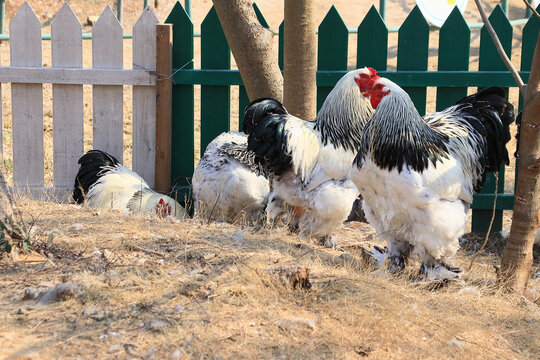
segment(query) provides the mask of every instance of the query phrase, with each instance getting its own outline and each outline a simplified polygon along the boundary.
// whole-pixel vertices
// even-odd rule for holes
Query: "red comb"
[[[368,69],[370,72],[372,77],[378,76],[377,75],[377,74],[376,70],[370,67],[368,67]]]

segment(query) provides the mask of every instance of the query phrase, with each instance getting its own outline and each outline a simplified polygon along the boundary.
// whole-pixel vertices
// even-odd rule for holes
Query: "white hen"
[[[178,218],[183,218],[187,216],[184,208],[176,201],[169,196],[158,193],[151,189],[145,181],[136,173],[120,164],[116,158],[111,155],[99,150],[90,150],[79,159],[80,168],[75,180],[73,195],[74,200],[78,203],[84,203],[88,206],[92,207],[122,210],[132,213],[152,214],[161,217],[174,216]]]
[[[245,214],[248,220],[256,220],[264,218],[264,213],[269,191],[269,182],[263,175],[263,168],[255,162],[255,153],[247,150],[247,135],[234,131],[221,134],[208,144],[204,154],[194,172],[192,180],[193,194],[195,201],[195,211],[200,212],[203,207],[205,216],[210,216],[214,219],[233,222],[242,214]]]

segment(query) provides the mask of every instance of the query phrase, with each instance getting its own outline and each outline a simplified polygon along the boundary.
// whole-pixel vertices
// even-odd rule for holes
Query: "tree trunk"
[[[273,50],[273,42],[274,32],[261,26],[257,18],[251,1],[247,0],[228,1],[224,0],[212,0],[226,37],[241,74],[248,95],[251,100],[262,97],[269,97],[281,101],[283,97],[283,77],[279,68],[277,60]]]
[[[520,135],[518,176],[515,197],[515,201],[511,229],[507,244],[504,250],[498,279],[500,283],[518,292],[523,292],[526,288],[533,262],[533,247],[535,235],[538,229],[540,220],[540,119],[538,115],[540,111],[540,35],[536,45],[529,81],[527,87],[527,95],[523,112]]]
[[[285,0],[284,7],[284,31],[285,35],[284,42],[284,104],[288,111],[292,114],[306,120],[313,120],[316,115],[316,27],[314,19],[314,7],[313,0]]]

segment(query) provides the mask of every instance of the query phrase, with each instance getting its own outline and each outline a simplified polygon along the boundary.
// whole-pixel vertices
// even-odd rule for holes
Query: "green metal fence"
[[[510,87],[516,86],[499,57],[486,30],[482,27],[479,57],[479,71],[469,71],[470,29],[457,7],[440,30],[439,43],[438,71],[427,71],[430,27],[418,8],[413,9],[398,31],[397,71],[387,71],[388,29],[374,5],[358,26],[358,45],[357,67],[370,66],[375,68],[380,74],[393,80],[407,91],[421,114],[425,112],[427,97],[426,86],[437,87],[436,109],[443,109],[467,94],[467,88],[493,86]],[[201,153],[211,140],[222,132],[229,130],[230,118],[230,85],[240,85],[239,107],[241,124],[242,110],[249,102],[238,71],[230,69],[230,50],[215,11],[211,9],[201,25],[201,69],[193,69],[193,23],[178,1],[165,22],[173,24],[173,68],[177,70],[173,78],[173,122],[172,183],[177,191],[187,188],[194,169],[194,85],[201,85]],[[318,29],[318,69],[317,73],[318,107],[322,104],[328,93],[338,80],[347,70],[349,31],[336,8],[332,6]],[[481,194],[474,195],[472,231],[486,231],[491,217],[494,202],[495,176],[489,176]],[[523,40],[521,64],[521,76],[527,81],[540,25],[538,18],[531,17],[523,29]],[[499,4],[490,15],[490,19],[501,40],[507,55],[511,55],[513,28]],[[502,212],[513,208],[513,194],[504,194],[504,166],[498,174],[497,212],[492,231],[502,230]],[[279,62],[282,67],[283,51],[283,22],[279,29]],[[266,20],[254,4],[260,23],[267,27]]]

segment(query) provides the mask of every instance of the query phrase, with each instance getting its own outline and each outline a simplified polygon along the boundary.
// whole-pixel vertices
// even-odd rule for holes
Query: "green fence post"
[[[532,16],[527,22],[523,29],[522,36],[521,63],[520,67],[521,71],[530,71],[532,65],[532,61],[535,49],[537,39],[540,28],[540,20],[536,16]],[[523,107],[523,100],[520,94],[519,112]],[[536,10],[540,12],[540,4]]]
[[[332,6],[318,28],[318,61],[317,70],[347,70],[348,50],[348,29],[334,5]],[[332,90],[333,86],[317,86],[317,109],[320,109],[329,92]]]
[[[398,36],[397,70],[427,70],[428,61],[429,39],[429,25],[423,16],[418,6],[415,6],[402,25],[399,29]],[[425,115],[426,105],[426,87],[404,87],[404,90],[409,94],[415,105],[418,111],[421,115]]]
[[[143,0],[143,9],[145,9],[148,5],[148,0]]]
[[[486,28],[482,27],[481,34],[479,56],[479,70],[489,70],[494,71],[499,70],[506,70],[506,67],[500,58]],[[505,51],[509,57],[511,56],[512,38],[513,29],[501,6],[497,5],[490,16],[489,19],[498,36]],[[483,201],[475,198],[473,202],[472,232],[487,232],[493,211],[493,198]],[[480,193],[485,194],[493,194],[495,191],[495,185],[496,177],[491,174],[486,177],[486,181]],[[503,211],[497,209],[491,231],[495,232],[502,230],[502,221]],[[498,174],[498,193],[504,193],[504,184],[505,168],[503,164]]]
[[[239,126],[239,130],[242,131],[243,127],[243,116],[245,107],[249,104],[249,98],[247,94],[246,90],[244,86],[240,85],[239,88],[239,118],[238,122]],[[266,28],[270,28],[259,8],[254,2],[253,7],[260,24]]]
[[[387,62],[388,30],[383,19],[373,4],[372,6],[362,21],[358,28],[357,47],[357,56],[356,67],[359,68],[366,66],[372,67],[380,71],[385,71],[387,68]]]
[[[187,14],[191,19],[192,15],[192,0],[185,0],[185,9]]]
[[[463,16],[458,8],[456,6],[440,29],[439,43],[438,70],[463,70],[467,71],[469,67],[470,41],[470,30]],[[467,87],[437,87],[437,94],[436,109],[439,111],[455,104],[455,102],[467,95]]]
[[[201,155],[209,143],[221,133],[229,131],[230,127],[230,86],[226,85],[225,86],[203,85],[201,88]],[[201,24],[201,69],[230,69],[230,49],[223,31],[218,16],[213,6]]]
[[[3,34],[5,33],[5,0],[0,0],[0,33]]]
[[[503,12],[507,15],[508,15],[508,0],[501,0],[502,8]]]
[[[181,201],[190,197],[189,187],[194,168],[194,84],[184,85],[178,85],[173,82],[172,95],[172,131],[171,168],[171,183],[176,192],[177,199]],[[186,69],[193,69],[193,24],[180,3],[177,1],[165,22],[173,24],[173,57],[172,61],[173,72],[181,68]]]
[[[379,0],[379,9],[380,15],[383,21],[385,21],[386,7],[386,0]]]
[[[279,34],[278,35],[278,65],[282,72],[283,71],[283,67],[284,41],[284,21],[282,21],[278,29]]]
[[[122,23],[123,15],[123,0],[117,0],[117,18],[120,23]]]

